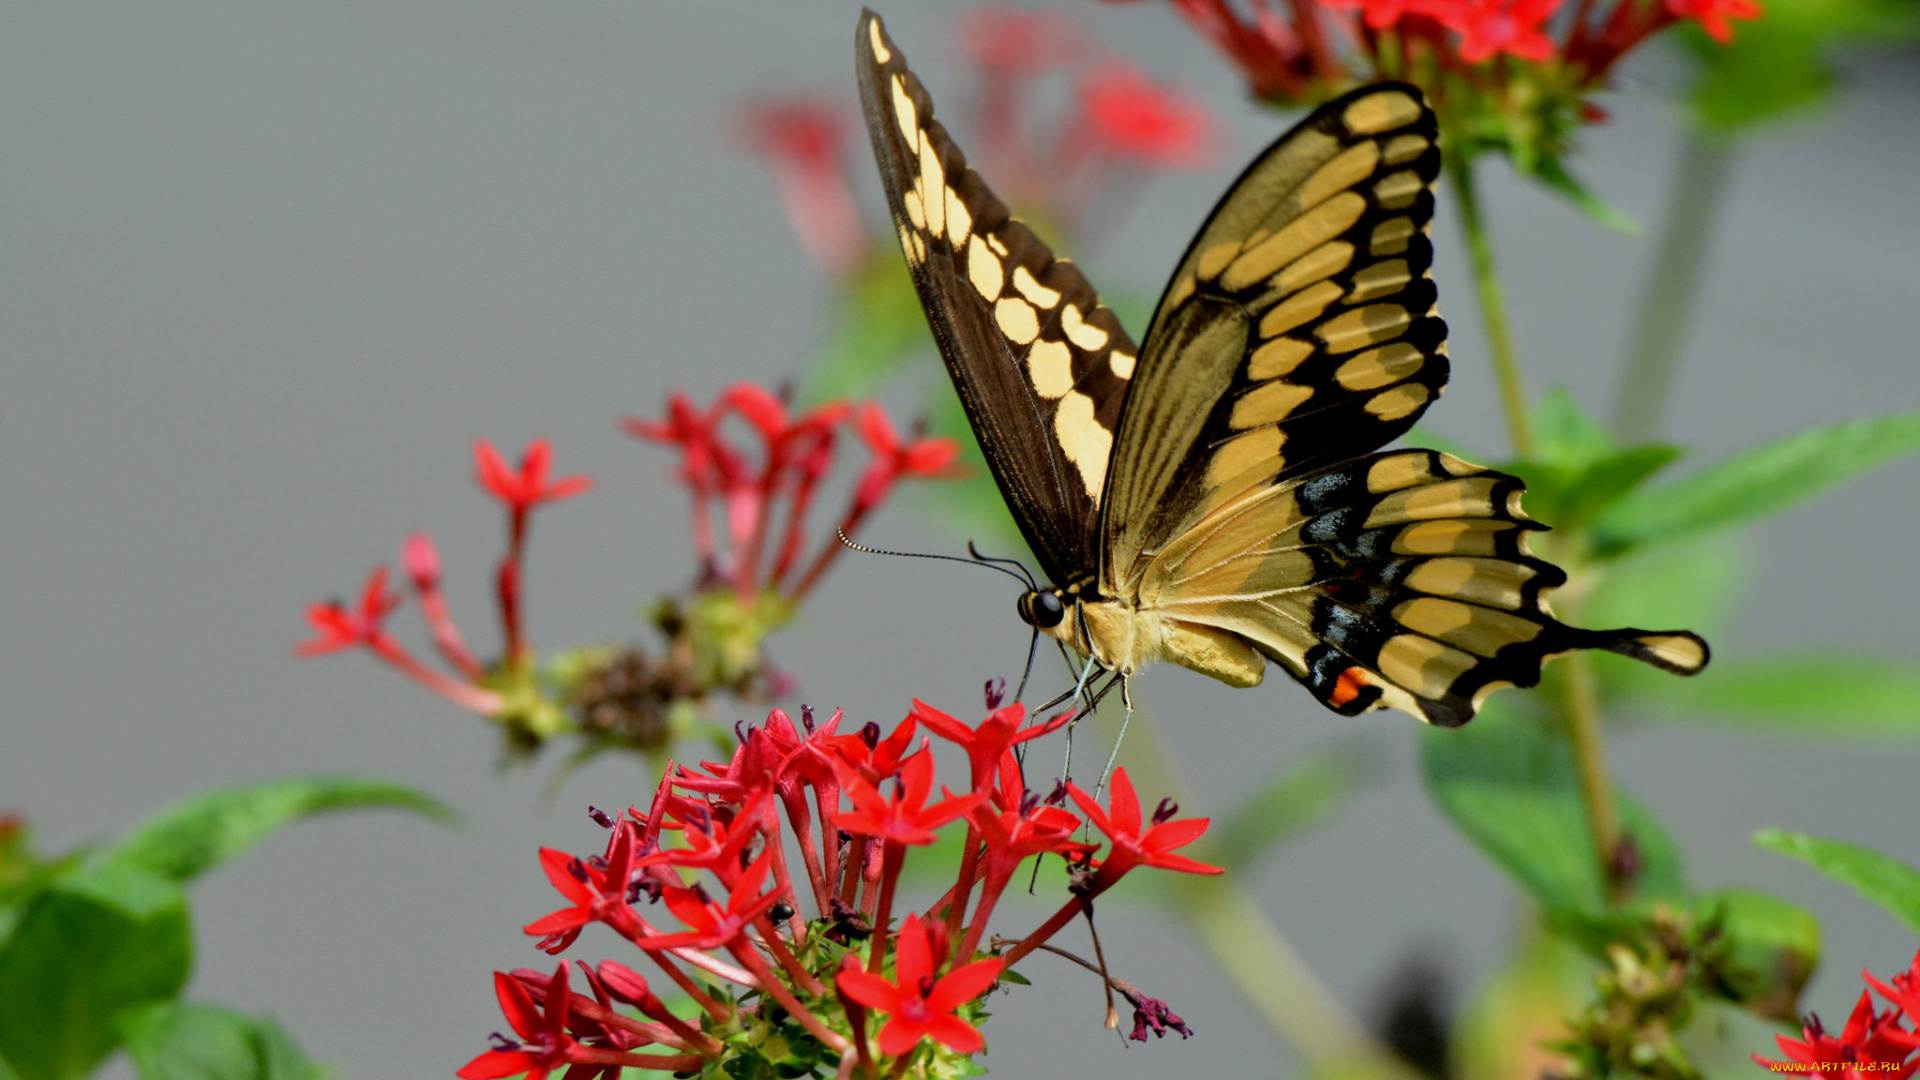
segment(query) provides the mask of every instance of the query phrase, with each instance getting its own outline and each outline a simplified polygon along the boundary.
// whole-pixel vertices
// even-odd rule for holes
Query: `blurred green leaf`
[[[1822,957],[1821,925],[1812,913],[1787,901],[1753,890],[1731,889],[1701,895],[1692,902],[1697,919],[1718,918],[1722,937],[1729,945],[1722,995],[1758,1016],[1789,1024],[1800,1017],[1799,997]]]
[[[172,997],[183,987],[191,967],[191,931],[184,893],[174,881],[136,867],[108,864],[76,869],[35,899],[0,955],[0,1054],[24,1080],[62,1080],[85,1075],[119,1045],[118,1021],[124,1011]]]
[[[1459,1080],[1535,1080],[1549,1060],[1541,1044],[1566,1032],[1566,1017],[1576,1012],[1593,996],[1592,963],[1561,936],[1532,932],[1510,961],[1493,973],[1467,1003],[1452,1029]]]
[[[1912,411],[1817,428],[1742,452],[1666,486],[1637,491],[1601,516],[1596,526],[1596,554],[1618,554],[1643,545],[1670,542],[1689,535],[1722,529],[1783,510],[1877,466],[1920,450],[1920,411]]]
[[[834,332],[804,381],[802,396],[807,403],[870,396],[893,376],[905,361],[918,354],[935,355],[934,344],[912,280],[892,244],[880,245],[860,271],[840,293]]]
[[[1688,95],[1692,122],[1705,130],[1728,134],[1822,104],[1835,82],[1830,58],[1838,48],[1852,44],[1890,44],[1920,38],[1920,5],[1910,0],[1766,0],[1762,18],[1737,22],[1734,41],[1723,45],[1691,25],[1682,33],[1698,65],[1698,75]]]
[[[1687,627],[1706,634],[1722,627],[1728,610],[1751,575],[1752,560],[1746,542],[1738,537],[1720,536],[1687,544],[1646,549],[1588,572],[1598,577],[1580,608],[1583,624],[1602,626]],[[1647,666],[1627,661],[1640,669]]]
[[[1528,484],[1523,505],[1530,516],[1558,530],[1581,529],[1613,504],[1626,497],[1641,484],[1680,456],[1679,448],[1662,445],[1645,445],[1603,454],[1581,465],[1552,465],[1541,462],[1512,462],[1501,467],[1521,477]]]
[[[1764,829],[1754,833],[1753,842],[1762,848],[1803,861],[1836,881],[1849,885],[1864,898],[1888,911],[1920,935],[1920,871],[1873,850],[1843,842],[1780,829]]]
[[[393,782],[351,777],[322,776],[286,779],[201,793],[162,811],[136,827],[103,853],[100,861],[145,871],[183,882],[234,857],[280,827],[305,816],[343,809],[384,807],[411,811],[445,823],[456,819],[456,815],[440,802],[410,787]]]
[[[1374,739],[1341,744],[1297,762],[1291,761],[1223,818],[1215,818],[1203,845],[1197,847],[1194,857],[1235,871],[1253,864],[1276,845],[1327,820],[1349,800],[1359,785],[1381,772],[1375,763],[1384,755]]]
[[[317,1080],[321,1073],[280,1026],[270,1018],[256,1018],[222,1007],[198,1003],[168,1002],[130,1015],[122,1025],[127,1049],[142,1080]]]
[[[1559,195],[1589,219],[1607,229],[1630,236],[1639,236],[1643,232],[1638,222],[1629,215],[1599,198],[1567,170],[1559,158],[1550,154],[1542,154],[1535,157],[1530,171],[1547,189]]]
[[[1674,720],[1713,722],[1746,729],[1829,739],[1839,737],[1920,738],[1920,666],[1908,661],[1834,653],[1793,652],[1731,659],[1718,657],[1707,671],[1692,679],[1650,681],[1636,690],[1661,706],[1661,713]]]
[[[1540,463],[1561,468],[1581,469],[1615,450],[1615,443],[1606,428],[1585,411],[1566,387],[1553,387],[1531,407],[1530,416],[1535,442],[1535,460]]]
[[[1469,839],[1546,908],[1594,911],[1606,908],[1605,888],[1595,856],[1573,761],[1564,739],[1537,722],[1488,704],[1472,724],[1458,729],[1429,729],[1422,733],[1422,761],[1429,790],[1441,808]],[[1680,851],[1657,819],[1636,801],[1621,793],[1618,797],[1622,826],[1639,849],[1643,868],[1635,884],[1635,895],[1650,898],[1678,897],[1686,890]]]

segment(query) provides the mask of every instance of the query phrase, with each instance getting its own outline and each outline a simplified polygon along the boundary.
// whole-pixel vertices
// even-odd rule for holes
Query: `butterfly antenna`
[[[987,556],[979,552],[975,546],[973,540],[969,540],[967,546],[970,554],[974,560],[991,565],[1010,565],[1018,570],[1019,574],[1033,590],[1038,591],[1039,586],[1037,581],[1025,565],[1017,559],[1002,557]]]
[[[1018,574],[997,563],[1011,560],[968,558],[932,553],[905,552],[867,547],[852,541],[843,530],[836,528],[836,536],[845,547],[858,552],[869,554],[951,561],[967,565],[986,566],[1021,581],[1031,589],[1037,589],[1036,583],[1024,572],[1025,568],[1021,566],[1022,572]]]

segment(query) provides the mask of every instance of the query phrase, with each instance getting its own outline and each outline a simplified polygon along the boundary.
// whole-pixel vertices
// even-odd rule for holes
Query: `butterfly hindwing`
[[[1445,324],[1435,313],[1428,230],[1439,163],[1436,121],[1413,87],[1391,83],[1368,87],[1326,104],[1257,159],[1221,200],[1176,269],[1151,324],[1121,426],[1105,528],[1113,564],[1104,573],[1104,583],[1122,589],[1155,550],[1211,510],[1247,490],[1373,451],[1406,431],[1446,383]]]
[[[998,485],[1044,572],[1056,582],[1090,577],[1097,560],[1098,515],[1118,420],[1138,349],[1077,268],[1055,254],[991,192],[934,116],[931,99],[875,15],[865,12],[856,38],[862,102],[896,230],[937,343]]]
[[[1707,660],[1706,644],[1687,632],[1589,631],[1561,624],[1547,609],[1546,592],[1566,581],[1563,570],[1528,553],[1526,536],[1542,528],[1520,511],[1521,480],[1435,451],[1407,450],[1373,455],[1246,492],[1168,545],[1143,574],[1140,598],[1164,618],[1237,635],[1277,662],[1328,706],[1347,715],[1381,707],[1395,707],[1442,727],[1470,721],[1486,693],[1499,686],[1534,686],[1547,657],[1575,648],[1604,648],[1686,675],[1699,670]]]

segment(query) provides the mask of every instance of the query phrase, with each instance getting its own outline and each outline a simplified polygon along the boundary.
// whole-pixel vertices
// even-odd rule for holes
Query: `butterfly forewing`
[[[1154,551],[1214,509],[1248,490],[1373,451],[1407,430],[1446,383],[1445,325],[1435,313],[1428,229],[1439,162],[1435,119],[1412,87],[1382,83],[1326,104],[1254,162],[1224,197],[1181,260],[1153,319],[1122,420],[1105,526],[1112,563],[1103,583],[1120,590],[1137,577]]]
[[[1072,262],[1058,258],[988,188],[934,116],[931,99],[871,11],[863,16],[856,43],[862,101],[896,231],[937,342],[996,481],[1044,572],[1057,583],[1089,578],[1097,563],[1098,515],[1119,417],[1138,349]]]

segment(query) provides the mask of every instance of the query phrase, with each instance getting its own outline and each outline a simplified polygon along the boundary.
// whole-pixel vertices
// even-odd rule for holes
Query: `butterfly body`
[[[1339,713],[1394,706],[1440,726],[1464,724],[1495,687],[1535,685],[1547,657],[1574,648],[1606,648],[1685,674],[1705,665],[1706,643],[1686,632],[1587,631],[1557,622],[1544,599],[1566,574],[1528,552],[1520,480],[1431,450],[1378,450],[1408,429],[1443,388],[1449,371],[1427,240],[1440,161],[1436,119],[1412,86],[1381,83],[1328,103],[1257,157],[1215,208],[1175,268],[1141,346],[1136,346],[1078,269],[1046,247],[995,197],[933,115],[932,101],[870,11],[857,36],[862,99],[899,239],[936,340],[998,485],[1051,586],[1020,598],[1021,618],[1106,670],[1128,678],[1152,662],[1169,661],[1238,687],[1258,684],[1272,661]]]

